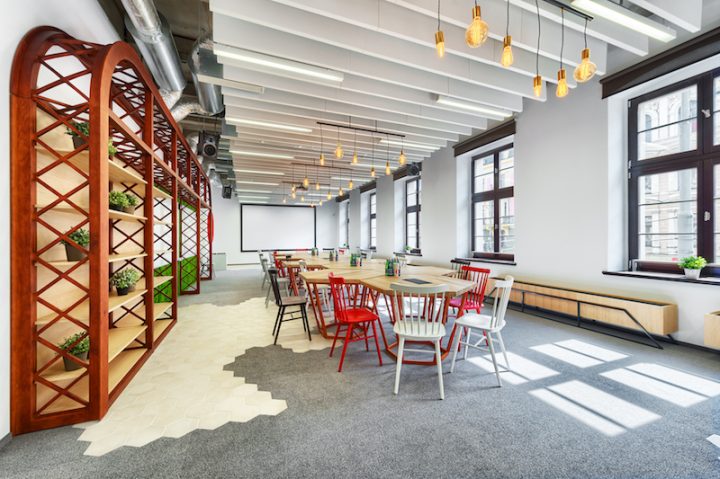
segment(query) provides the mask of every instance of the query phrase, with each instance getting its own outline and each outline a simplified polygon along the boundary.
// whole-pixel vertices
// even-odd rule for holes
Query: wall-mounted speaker
[[[417,176],[419,175],[421,171],[421,167],[418,163],[414,162],[413,162],[408,165],[408,176]]]
[[[200,134],[198,146],[198,154],[203,156],[204,161],[209,161],[216,160],[218,153],[220,136],[213,133],[203,131]]]
[[[230,185],[226,185],[222,187],[222,198],[227,199],[231,199],[232,195],[232,186]]]

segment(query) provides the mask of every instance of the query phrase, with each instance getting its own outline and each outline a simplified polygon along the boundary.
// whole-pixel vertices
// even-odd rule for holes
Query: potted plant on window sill
[[[78,245],[83,248],[87,248],[90,243],[90,238],[89,231],[83,228],[81,228],[68,235],[69,239]],[[81,261],[85,256],[84,252],[70,242],[64,240],[61,242],[65,245],[67,261]]]
[[[118,296],[123,296],[128,294],[131,289],[135,286],[140,277],[139,272],[132,268],[125,268],[113,274],[110,281],[111,283],[116,289]]]
[[[80,360],[87,361],[89,351],[90,341],[89,336],[84,333],[83,331],[65,339],[58,347],[64,351],[66,351]],[[78,370],[83,365],[75,361],[70,358],[63,356],[64,367],[66,371]]]
[[[682,258],[678,264],[679,267],[683,269],[686,278],[696,280],[700,279],[700,274],[702,269],[707,265],[707,261],[703,257],[697,256],[687,256],[689,257]]]

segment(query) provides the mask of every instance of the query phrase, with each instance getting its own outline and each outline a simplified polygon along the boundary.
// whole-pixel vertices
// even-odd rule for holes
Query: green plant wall
[[[179,286],[179,291],[184,291],[196,283],[193,277],[185,277],[180,273],[185,269],[192,269],[197,268],[197,256],[192,256],[178,261],[178,274],[182,280]],[[165,283],[156,289],[154,300],[157,303],[167,301],[167,297],[172,297],[172,281],[170,281]],[[170,264],[167,264],[154,269],[155,276],[172,276],[172,268]]]

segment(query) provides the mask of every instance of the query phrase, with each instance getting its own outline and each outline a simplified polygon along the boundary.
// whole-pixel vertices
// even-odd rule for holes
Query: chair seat
[[[375,313],[368,309],[364,308],[354,308],[345,310],[345,319],[341,322],[348,323],[361,323],[365,322],[374,321],[378,319],[378,317]]]
[[[421,323],[401,320],[395,323],[393,327],[394,334],[414,339],[436,339],[444,337],[446,333],[445,326],[439,322],[419,322]]]
[[[464,309],[469,310],[475,309],[477,310],[481,309],[482,305],[481,305],[476,301],[468,299],[465,303]],[[449,306],[455,308],[459,308],[462,303],[462,297],[458,297],[450,299]]]
[[[493,332],[501,330],[505,325],[505,321],[503,320],[493,328],[490,325],[492,320],[491,316],[474,313],[468,313],[457,319],[454,323],[458,326],[464,326]]]
[[[286,297],[282,297],[281,300],[281,305],[284,306],[289,306],[305,304],[306,302],[306,298],[302,296],[290,296]]]

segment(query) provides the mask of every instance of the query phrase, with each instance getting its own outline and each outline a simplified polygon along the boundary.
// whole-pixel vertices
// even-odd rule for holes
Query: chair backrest
[[[268,272],[275,300],[276,305],[279,306],[281,305],[281,296],[277,278],[278,276],[278,269],[270,267],[272,268],[268,268]]]
[[[261,261],[264,258],[266,258],[265,253],[261,250],[256,251],[258,252],[259,258]]]
[[[468,265],[463,265],[461,268],[461,278],[475,283],[475,287],[470,291],[468,293],[468,299],[475,302],[480,305],[483,303],[487,284],[491,271],[488,269],[475,267]]]
[[[395,308],[394,316],[396,321],[409,321],[420,335],[427,332],[428,324],[442,321],[445,309],[444,304],[446,300],[445,294],[448,290],[447,284],[433,285],[408,285],[401,283],[394,283],[390,285],[394,295],[394,299],[393,303]]]
[[[281,259],[280,260],[278,256],[275,256],[274,261],[274,266],[277,271],[278,275],[281,277],[286,277],[287,275],[287,271],[285,267],[283,267]]]
[[[264,257],[261,254],[260,260],[262,269],[264,273],[267,273],[268,271],[268,259]]]
[[[349,300],[350,296],[350,292],[344,278],[339,276],[334,276],[331,272],[329,275],[330,287],[333,303],[336,322],[346,322],[346,312],[350,307]]]
[[[470,261],[457,258],[455,258],[451,260],[451,268],[456,271],[460,271],[463,265],[464,266],[468,266],[471,264]]]
[[[504,319],[508,306],[514,280],[512,276],[507,275],[503,280],[495,280],[495,291],[493,308],[490,326],[491,328],[501,324]]]

